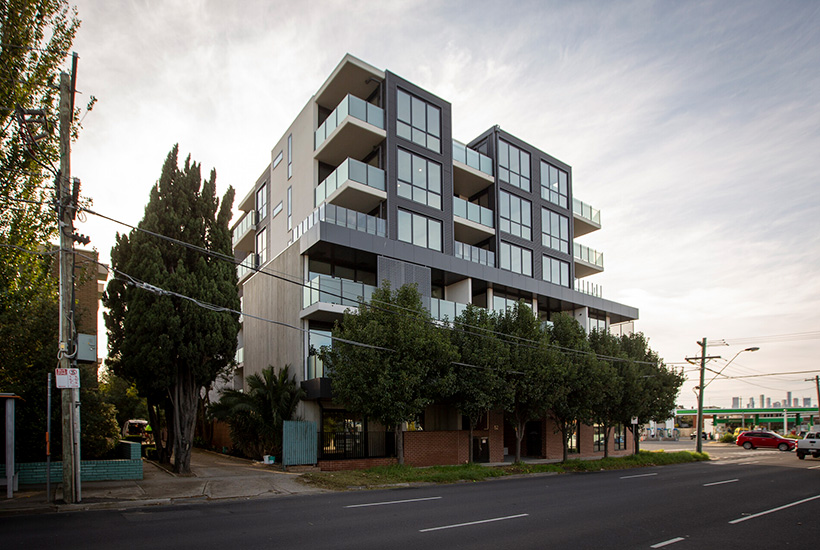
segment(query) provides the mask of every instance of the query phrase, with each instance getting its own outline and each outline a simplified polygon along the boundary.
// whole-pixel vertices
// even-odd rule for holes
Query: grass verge
[[[595,460],[581,460],[575,459],[562,463],[540,464],[523,463],[505,466],[489,467],[473,464],[420,468],[396,465],[379,467],[363,470],[306,473],[300,477],[303,482],[326,489],[337,490],[366,489],[381,488],[418,483],[443,483],[472,482],[512,475],[543,473],[555,473],[588,472],[606,470],[615,470],[694,462],[708,460],[708,454],[687,451],[669,452],[660,451],[656,452],[642,451],[636,455]]]

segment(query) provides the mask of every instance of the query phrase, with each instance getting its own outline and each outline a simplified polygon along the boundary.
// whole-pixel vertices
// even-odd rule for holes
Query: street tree
[[[613,335],[607,330],[593,330],[588,337],[591,348],[596,354],[602,380],[600,392],[597,399],[592,400],[592,420],[603,428],[604,457],[609,457],[609,442],[613,429],[623,417],[621,410],[629,405],[624,401],[624,385],[634,366],[620,349],[620,338]]]
[[[375,290],[369,303],[361,303],[356,312],[346,311],[341,322],[337,322],[332,332],[333,346],[323,348],[320,354],[329,372],[334,398],[345,405],[348,411],[365,415],[394,430],[397,456],[400,464],[404,464],[404,453],[402,427],[403,423],[416,420],[428,404],[448,394],[451,390],[452,378],[448,376],[450,364],[458,357],[447,333],[433,322],[428,311],[423,307],[420,295],[415,285],[404,285],[393,292],[388,281],[384,281],[379,289]]]
[[[556,366],[555,375],[561,380],[562,390],[554,395],[549,410],[549,415],[554,421],[557,429],[562,435],[564,462],[568,457],[568,445],[571,435],[576,432],[579,422],[588,422],[592,418],[594,405],[605,382],[598,367],[598,363],[592,351],[583,328],[571,315],[562,313],[552,317],[553,323],[549,331],[552,344],[560,348],[560,361]]]
[[[527,422],[544,418],[554,401],[561,398],[564,388],[559,384],[555,374],[555,367],[559,359],[557,352],[549,347],[549,337],[529,306],[523,300],[510,307],[498,319],[497,327],[508,349],[509,365],[506,382],[511,392],[511,397],[506,408],[506,415],[515,430],[516,443],[515,448],[515,462],[521,462],[521,444],[524,437]]]
[[[232,255],[231,233],[228,227],[235,192],[230,187],[220,202],[216,195],[216,173],[212,171],[208,180],[202,181],[199,165],[188,157],[180,170],[176,144],[164,163],[159,181],[152,188],[144,216],[137,229],[126,235],[118,235],[111,256],[115,277],[108,285],[102,301],[109,311],[104,315],[108,331],[109,366],[115,374],[134,382],[142,395],[148,399],[150,421],[158,440],[162,439],[160,407],[164,406],[168,447],[172,450],[175,472],[188,473],[200,390],[212,383],[219,373],[233,363],[238,329],[238,314],[204,308],[202,302],[233,310],[239,310],[236,270],[231,263],[206,253],[202,249],[223,255]],[[142,230],[165,236],[192,245],[198,249],[160,239]]]
[[[470,305],[455,319],[451,333],[453,344],[458,352],[458,362],[452,365],[453,376],[452,393],[448,400],[458,411],[468,419],[469,427],[468,461],[473,463],[473,433],[481,417],[493,409],[508,407],[512,395],[506,382],[506,371],[509,367],[508,354],[509,349],[496,333],[497,325],[497,314],[486,309]]]

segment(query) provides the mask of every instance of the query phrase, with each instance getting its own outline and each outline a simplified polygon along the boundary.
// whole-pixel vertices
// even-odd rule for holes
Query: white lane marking
[[[659,548],[679,542],[685,540],[683,537],[677,537],[673,539],[672,539],[652,545],[652,546],[649,547],[654,549]]]
[[[739,481],[739,479],[730,479],[732,480],[728,480],[722,481],[709,483],[702,485],[705,487],[735,482]]]
[[[820,468],[820,465],[816,466],[813,466],[806,469],[816,469]]]
[[[765,511],[729,521],[730,524],[735,524],[751,519],[755,518],[791,507],[820,498],[820,495],[816,495],[802,500]]]
[[[506,520],[524,517],[530,514],[519,514],[517,515],[509,516],[476,521],[458,524],[449,525],[431,528],[423,529],[419,530],[419,532],[428,532],[446,529],[461,527]]]
[[[627,479],[645,477],[654,476],[659,475],[656,473],[650,473],[646,474],[643,474],[627,476],[620,477],[620,479]]]
[[[435,497],[431,497],[412,499],[393,501],[389,501],[369,503],[352,505],[345,506],[345,508],[352,508],[363,507],[376,506],[398,504],[404,503],[408,503],[440,499],[443,497],[437,496]]]

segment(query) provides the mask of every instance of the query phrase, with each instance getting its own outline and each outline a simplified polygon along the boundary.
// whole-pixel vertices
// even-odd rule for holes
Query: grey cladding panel
[[[422,298],[422,302],[424,307],[429,310],[430,306],[431,288],[431,270],[430,268],[382,256],[378,256],[378,280],[380,284],[385,279],[390,282],[391,288],[395,290],[406,284],[416,284],[418,290]]]

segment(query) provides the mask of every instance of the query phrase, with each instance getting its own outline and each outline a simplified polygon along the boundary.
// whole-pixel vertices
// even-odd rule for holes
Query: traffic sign
[[[80,382],[79,369],[75,368],[57,368],[55,371],[56,385],[58,389],[80,388]]]

